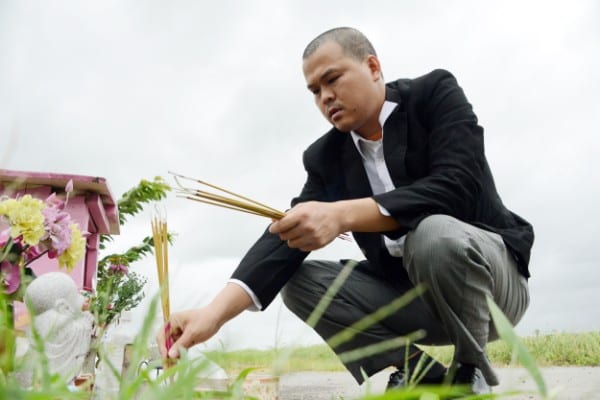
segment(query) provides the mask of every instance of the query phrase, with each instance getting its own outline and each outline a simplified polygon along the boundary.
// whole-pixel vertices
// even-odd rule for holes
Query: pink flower
[[[0,232],[0,248],[4,248],[4,247],[7,243],[9,241],[10,235],[10,228],[8,228]]]
[[[24,236],[20,235],[14,238],[11,237],[10,228],[0,231],[0,251],[4,251],[7,245],[7,244],[12,247],[13,251],[21,252],[25,246],[23,244],[23,237]]]
[[[0,265],[0,281],[4,286],[5,293],[9,295],[15,293],[18,289],[20,285],[21,281],[20,269],[18,265],[12,264],[7,261],[2,261]]]
[[[51,195],[47,197],[45,201],[46,205],[46,208],[50,207],[55,208],[61,211],[63,210],[65,206],[65,202],[61,199],[57,197],[55,193],[52,193]]]
[[[42,210],[45,220],[45,224],[47,232],[43,240],[50,240],[48,255],[51,258],[55,258],[63,253],[71,245],[71,231],[70,226],[71,220],[70,216],[67,212],[63,211],[64,207],[64,202],[56,197],[54,193],[46,199],[47,207]]]
[[[36,259],[46,252],[46,248],[41,244],[37,246],[31,246],[27,248],[24,252],[24,257],[26,265],[30,262]]]
[[[65,192],[67,193],[71,193],[73,190],[73,181],[71,178],[67,183],[65,187]]]
[[[72,179],[68,181],[65,187],[66,197],[65,204],[68,202],[70,194],[73,192],[73,181]]]
[[[125,275],[129,274],[128,273],[128,268],[126,265],[120,264],[111,264],[109,268],[111,272],[112,272],[115,274],[121,273]]]

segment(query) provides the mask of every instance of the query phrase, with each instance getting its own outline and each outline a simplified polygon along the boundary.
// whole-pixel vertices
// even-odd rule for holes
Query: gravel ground
[[[366,393],[367,385],[358,386],[349,373],[343,372],[328,373],[318,372],[299,372],[282,376],[280,380],[280,400],[344,400],[356,398]],[[542,373],[549,389],[558,393],[555,399],[560,400],[583,400],[600,399],[600,367],[551,367],[542,369]],[[496,370],[502,384],[493,388],[494,393],[501,393],[509,391],[534,391],[536,386],[525,370],[520,368],[500,368]],[[391,370],[380,373],[372,377],[370,381],[372,395],[383,393]],[[523,399],[541,399],[541,397],[525,393],[517,396],[501,397],[512,400]]]

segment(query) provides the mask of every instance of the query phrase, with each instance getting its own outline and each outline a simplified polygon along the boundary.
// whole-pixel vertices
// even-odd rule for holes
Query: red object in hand
[[[173,344],[173,340],[171,336],[171,327],[170,322],[168,322],[165,327],[165,344],[167,352],[168,353],[171,348]]]

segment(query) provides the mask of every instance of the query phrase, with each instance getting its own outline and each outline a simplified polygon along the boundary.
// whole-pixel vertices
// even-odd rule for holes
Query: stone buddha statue
[[[90,313],[81,311],[84,300],[71,277],[61,272],[51,272],[38,276],[28,287],[25,294],[25,301],[30,304],[33,312],[32,323],[44,342],[44,352],[48,360],[49,371],[53,374],[59,374],[67,382],[71,382],[79,373],[90,347],[93,325],[93,318]],[[29,331],[29,348],[25,356],[24,365],[18,376],[19,380],[24,387],[32,384],[32,370],[35,365],[36,357],[33,338]]]

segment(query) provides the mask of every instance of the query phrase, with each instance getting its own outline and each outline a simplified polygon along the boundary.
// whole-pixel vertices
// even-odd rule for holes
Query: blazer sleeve
[[[280,240],[279,236],[271,233],[266,229],[262,235],[248,251],[231,277],[243,281],[254,293],[260,301],[263,310],[269,305],[298,268],[309,253],[296,249],[289,248],[286,242]],[[308,150],[303,157],[304,165],[307,172],[307,179],[299,196],[292,200],[292,206],[301,202],[321,199],[323,191],[323,185],[317,174],[313,173],[308,165]]]
[[[389,192],[373,196],[376,202],[385,208],[397,221],[403,230],[413,230],[423,218],[433,214],[447,214],[463,220],[469,220],[476,207],[476,203],[482,188],[482,179],[485,167],[485,161],[483,141],[483,129],[479,126],[475,115],[462,90],[449,72],[436,69],[425,81],[422,86],[414,89],[409,100],[412,116],[420,118],[425,128],[424,134],[428,135],[427,153],[426,158],[421,161],[427,163],[428,174],[408,185],[399,187]]]

